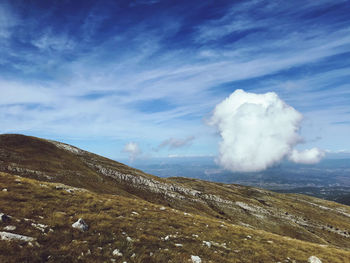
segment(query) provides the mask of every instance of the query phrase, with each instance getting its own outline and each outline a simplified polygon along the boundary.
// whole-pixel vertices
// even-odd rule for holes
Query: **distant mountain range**
[[[333,202],[298,194],[281,194],[257,188],[235,184],[227,184],[182,177],[161,178],[123,164],[63,143],[20,135],[0,135],[0,262],[211,262],[315,262],[315,256],[323,262],[346,262],[350,257],[350,207]]]

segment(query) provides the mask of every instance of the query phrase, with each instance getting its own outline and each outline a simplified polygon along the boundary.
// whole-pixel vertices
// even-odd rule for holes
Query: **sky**
[[[301,114],[302,118],[297,131],[301,139],[292,146],[301,151],[316,147],[325,151],[350,151],[350,2],[333,0],[273,1],[196,1],[136,0],[132,1],[24,0],[1,0],[0,8],[0,133],[18,133],[62,141],[114,159],[186,156],[218,156],[222,137],[218,128],[209,124],[215,108],[238,89],[253,94],[275,93],[278,98]]]

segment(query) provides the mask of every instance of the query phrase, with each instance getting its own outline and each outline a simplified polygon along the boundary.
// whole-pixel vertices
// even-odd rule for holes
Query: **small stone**
[[[16,226],[9,225],[3,228],[5,229],[3,230],[12,231],[16,229]]]
[[[322,261],[318,258],[315,256],[310,256],[308,259],[308,263],[322,263]]]
[[[7,222],[11,220],[11,217],[3,213],[0,213],[0,221],[3,222]]]
[[[80,219],[76,222],[72,224],[72,227],[81,230],[79,231],[83,231],[83,232],[88,230],[88,226],[82,218],[78,218]]]
[[[132,237],[131,239],[128,235],[126,238],[127,242],[133,242]]]
[[[167,209],[165,207],[161,207],[161,208],[159,209],[163,211]]]
[[[207,246],[209,249],[211,246],[211,242],[207,241],[203,241],[203,244]]]
[[[1,190],[4,192],[6,192],[9,191],[5,188]]]
[[[183,244],[175,244],[176,247],[183,247]]]
[[[49,226],[43,224],[37,223],[31,223],[31,227],[32,226],[37,229],[43,232],[44,233],[46,228]]]
[[[192,263],[201,263],[202,261],[200,257],[198,256],[191,255],[191,257]]]
[[[120,257],[124,255],[118,250],[118,249],[114,249],[112,253],[114,257],[115,256],[116,256]]]

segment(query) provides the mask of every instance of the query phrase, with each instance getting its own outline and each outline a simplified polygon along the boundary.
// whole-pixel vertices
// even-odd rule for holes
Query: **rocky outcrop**
[[[34,238],[22,235],[10,233],[8,232],[0,232],[0,239],[2,240],[13,241],[17,241],[30,242],[35,240]]]
[[[55,141],[49,140],[49,142],[53,143],[55,146],[61,149],[67,150],[68,151],[74,154],[80,154],[84,153],[84,151],[76,147],[70,145]]]
[[[13,163],[9,164],[11,165],[4,166],[0,165],[0,171],[13,173],[20,174],[26,174],[45,178],[51,180],[54,178],[43,172],[26,168],[20,167],[19,168],[19,164]]]

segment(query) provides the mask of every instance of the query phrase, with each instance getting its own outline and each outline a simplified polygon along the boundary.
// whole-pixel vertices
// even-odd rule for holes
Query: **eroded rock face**
[[[88,230],[88,226],[82,218],[78,218],[80,219],[76,222],[72,224],[72,227],[77,229],[83,232]]]
[[[75,154],[80,154],[84,152],[84,151],[76,147],[70,145],[55,141],[49,141],[52,143],[57,147],[61,149],[63,149]]]
[[[212,202],[213,201],[218,203],[221,205],[232,206],[233,202],[223,199],[218,196],[211,194],[206,194],[196,190],[175,184],[169,183],[164,183],[150,178],[128,174],[124,174],[116,170],[105,167],[101,165],[90,162],[85,161],[88,166],[89,166],[101,174],[110,177],[119,181],[119,182],[126,183],[136,188],[144,189],[151,192],[155,193],[162,194],[168,197],[180,200],[186,200],[195,202],[200,203]]]
[[[22,167],[19,167],[19,164],[15,163],[11,163],[11,165],[3,166],[5,165],[0,165],[0,171],[8,172],[12,173],[21,174],[31,175],[44,178],[51,180],[53,179],[52,177],[47,174],[43,172],[26,168]]]

